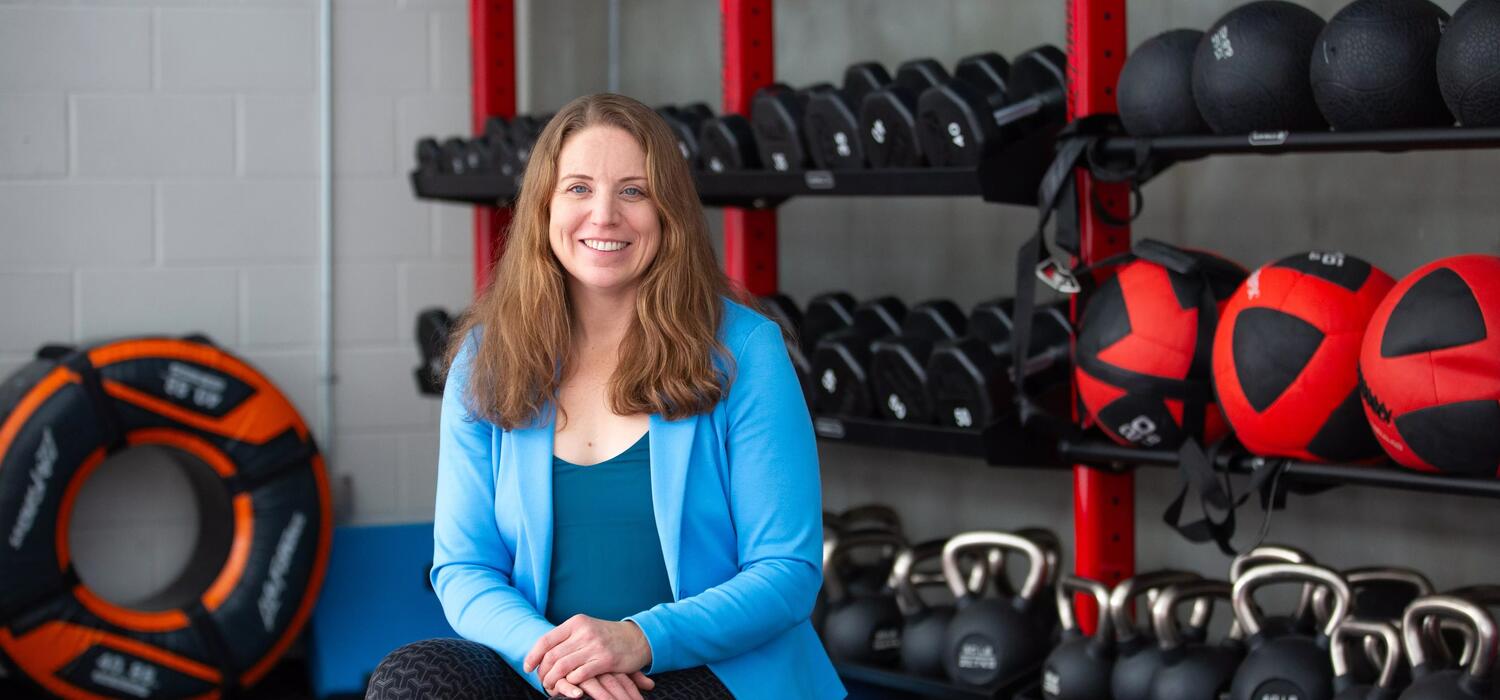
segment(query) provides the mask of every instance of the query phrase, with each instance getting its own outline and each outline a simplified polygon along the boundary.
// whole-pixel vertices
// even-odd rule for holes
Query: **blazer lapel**
[[[553,540],[553,487],[552,472],[554,422],[549,420],[536,426],[512,431],[515,462],[509,466],[517,471],[523,534],[518,540],[517,557],[527,556],[532,573],[533,594],[538,610],[546,610]]]
[[[664,560],[675,600],[680,598],[679,549],[683,504],[692,446],[698,419],[696,415],[677,421],[668,421],[656,414],[650,416],[649,436],[651,487],[654,513]]]

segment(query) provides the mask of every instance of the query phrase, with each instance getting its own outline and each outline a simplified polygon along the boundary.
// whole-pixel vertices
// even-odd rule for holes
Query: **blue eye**
[[[638,187],[630,186],[621,191],[628,196],[636,197],[645,195],[644,191]]]
[[[566,191],[579,194],[585,193],[589,190],[586,185],[580,183],[576,183],[567,187]]]

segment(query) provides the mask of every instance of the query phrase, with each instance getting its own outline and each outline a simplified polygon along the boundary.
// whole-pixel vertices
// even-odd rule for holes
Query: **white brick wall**
[[[21,366],[41,344],[153,333],[205,332],[269,376],[312,424],[318,412],[318,15],[314,0],[242,0],[232,3],[167,0],[9,0],[0,7],[0,380]],[[461,307],[471,295],[471,209],[416,201],[407,181],[415,138],[469,131],[467,0],[337,0],[335,4],[334,122],[335,208],[335,430],[315,436],[332,454],[331,473],[351,478],[355,523],[431,518],[437,403],[416,393],[412,370],[419,361],[412,337],[413,314],[431,304]],[[171,536],[191,529],[139,517],[145,501],[181,499],[182,494],[105,489],[75,533],[75,550],[119,571],[111,594],[129,598],[165,584],[189,543]]]

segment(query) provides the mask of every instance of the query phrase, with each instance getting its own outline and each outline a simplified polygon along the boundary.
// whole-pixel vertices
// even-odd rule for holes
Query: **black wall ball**
[[[1429,0],[1355,0],[1330,19],[1319,37],[1312,58],[1310,77],[1314,96],[1325,119],[1337,130],[1427,127],[1451,125],[1453,121],[1439,90],[1436,66],[1438,46],[1450,16]]]
[[[1193,67],[1192,87],[1195,101],[1204,119],[1216,133],[1229,134],[1276,130],[1320,130],[1328,127],[1315,103],[1308,77],[1313,48],[1325,23],[1314,11],[1284,0],[1260,0],[1235,8],[1212,25],[1198,44]]]
[[[1456,11],[1440,43],[1437,54],[1437,75],[1443,98],[1452,113],[1463,126],[1500,126],[1500,0],[1469,0]]]
[[[1117,87],[1118,111],[1128,134],[1142,137],[1208,133],[1209,127],[1200,115],[1192,93],[1192,69],[1196,48],[1203,35],[1201,31],[1190,29],[1177,29],[1162,33],[1142,43],[1128,58],[1121,72]]]

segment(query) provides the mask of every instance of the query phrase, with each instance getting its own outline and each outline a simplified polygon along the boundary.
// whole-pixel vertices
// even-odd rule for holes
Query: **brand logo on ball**
[[[878,629],[873,635],[871,641],[871,650],[878,651],[898,650],[901,646],[901,630],[898,628],[886,628]]]
[[[1358,390],[1362,399],[1370,409],[1381,421],[1390,422],[1392,414],[1390,410],[1374,393],[1369,387],[1364,378],[1362,370],[1357,370]],[[1372,424],[1372,427],[1376,427],[1377,433],[1379,428]]]
[[[1211,39],[1215,58],[1217,60],[1223,60],[1233,57],[1234,53],[1233,48],[1228,35],[1228,25],[1222,27],[1212,35]]]
[[[268,580],[264,583],[258,605],[263,624],[267,632],[273,631],[275,620],[282,604],[282,596],[286,587],[285,576],[290,567],[307,520],[304,514],[299,511],[294,513],[279,539],[276,551],[270,564]]]
[[[965,669],[994,670],[998,668],[998,661],[993,644],[987,641],[972,641],[967,639],[960,643],[958,668]]]
[[[167,365],[166,373],[162,377],[164,381],[163,390],[168,396],[184,401],[190,401],[196,406],[210,410],[216,408],[222,401],[222,395],[228,383],[221,377],[196,369],[184,364],[174,362]]]
[[[96,684],[138,697],[148,697],[154,694],[158,684],[157,667],[140,661],[127,661],[125,657],[118,654],[106,652],[97,657],[94,668],[91,672],[90,679]]]
[[[1161,436],[1156,433],[1157,428],[1156,423],[1146,416],[1142,415],[1120,426],[1117,432],[1128,441],[1137,444],[1148,446],[1155,446],[1161,442]]]
[[[34,455],[35,463],[29,474],[30,483],[24,496],[19,514],[7,540],[14,550],[19,550],[27,535],[33,527],[40,508],[47,491],[48,483],[54,472],[54,465],[58,457],[58,449],[50,427],[45,427],[43,431],[42,440]]]
[[[1335,251],[1327,252],[1312,251],[1308,253],[1309,261],[1320,263],[1327,266],[1336,267],[1342,267],[1345,262],[1345,257],[1344,253]]]

